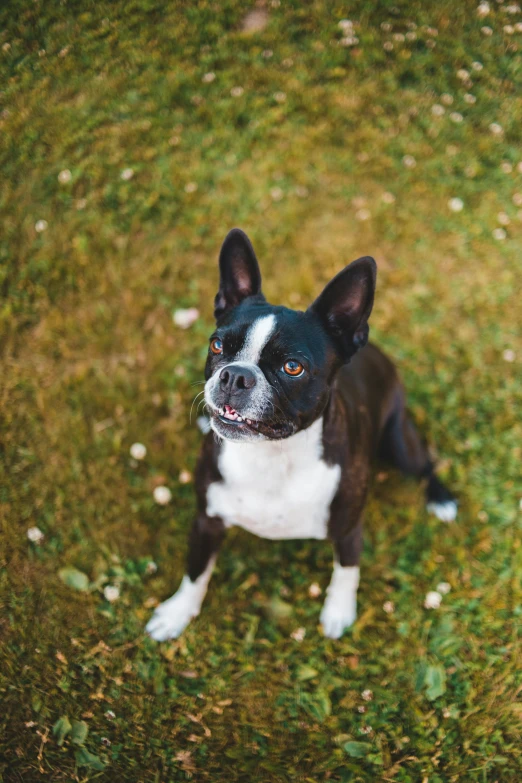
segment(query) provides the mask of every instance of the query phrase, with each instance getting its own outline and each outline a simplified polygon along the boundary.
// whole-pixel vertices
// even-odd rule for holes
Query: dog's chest
[[[322,458],[322,429],[323,423],[321,418],[309,428],[283,441],[247,443],[222,442],[218,464],[223,480],[210,485],[207,491],[207,512],[209,516],[220,516],[227,526],[239,526],[263,538],[276,539],[309,538],[322,539],[326,537],[330,505],[339,485],[340,466],[327,464]]]

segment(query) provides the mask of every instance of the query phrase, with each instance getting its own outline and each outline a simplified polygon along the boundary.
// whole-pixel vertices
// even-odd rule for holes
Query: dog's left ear
[[[219,260],[220,276],[220,283],[219,290],[215,298],[214,309],[215,318],[219,319],[223,313],[239,304],[246,298],[250,296],[261,294],[261,275],[257,259],[252,245],[246,234],[238,228],[234,228],[227,235],[221,248]]]
[[[319,317],[342,357],[346,361],[368,342],[369,331],[368,320],[372,310],[376,283],[377,265],[372,257],[362,257],[349,265],[332,279],[309,309]]]

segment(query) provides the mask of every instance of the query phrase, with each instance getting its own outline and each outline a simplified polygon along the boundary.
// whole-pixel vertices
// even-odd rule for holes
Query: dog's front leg
[[[336,639],[340,638],[345,630],[353,624],[357,615],[357,592],[359,581],[359,562],[362,545],[362,524],[360,520],[347,534],[337,537],[333,537],[334,551],[334,568],[330,584],[327,590],[327,596],[321,612],[320,620],[326,637]]]
[[[224,535],[224,525],[219,517],[209,517],[201,512],[195,519],[192,526],[189,543],[188,572],[184,576],[177,592],[169,599],[159,605],[147,625],[146,630],[151,637],[157,641],[179,637],[192,618],[199,614],[201,607],[215,563],[218,550]]]

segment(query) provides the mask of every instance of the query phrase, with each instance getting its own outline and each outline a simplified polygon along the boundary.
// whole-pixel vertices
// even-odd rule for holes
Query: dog
[[[428,510],[447,523],[456,517],[456,500],[435,474],[434,465],[407,412],[403,387],[393,364],[375,345],[368,343],[370,314],[373,306],[377,268],[373,257],[360,257],[335,276],[305,312],[269,304],[262,293],[260,269],[251,242],[242,230],[235,228],[226,237],[219,256],[220,282],[215,304],[216,328],[210,338],[206,364],[204,396],[212,430],[204,440],[195,478],[198,508],[190,533],[187,571],[176,594],[157,607],[145,630],[157,641],[178,637],[200,610],[226,529],[237,525],[264,539],[330,539],[334,550],[333,572],[320,617],[324,635],[337,640],[355,621],[362,537],[362,519],[374,457],[387,459],[404,473],[424,481]]]

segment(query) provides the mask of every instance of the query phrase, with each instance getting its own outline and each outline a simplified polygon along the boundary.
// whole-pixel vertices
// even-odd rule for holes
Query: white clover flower
[[[70,169],[66,169],[59,172],[58,177],[58,181],[62,184],[66,184],[70,182],[72,178],[72,175]]]
[[[355,217],[357,220],[362,222],[367,220],[371,218],[371,212],[367,209],[362,209],[356,210]]]
[[[158,568],[157,564],[153,561],[149,561],[147,564],[146,569],[145,569],[147,574],[153,574],[157,572]]]
[[[394,47],[392,42],[388,41],[386,41],[383,45],[383,49],[386,51],[392,51]]]
[[[470,73],[465,69],[459,69],[456,73],[457,76],[460,80],[465,81],[470,77]]]
[[[244,88],[240,86],[238,86],[231,89],[230,93],[232,97],[240,97],[244,92]]]
[[[492,231],[492,235],[494,239],[501,241],[506,239],[507,235],[505,229],[501,228],[497,228]]]
[[[500,136],[498,135],[502,135],[503,131],[503,129],[501,125],[497,123],[491,123],[489,126],[489,130],[495,135]]]
[[[269,49],[263,51],[262,56],[266,59],[268,59],[272,57],[273,55],[273,51]]]
[[[522,22],[517,22],[515,25],[515,31],[518,33],[522,32]]]
[[[358,708],[357,707],[359,713],[364,714],[366,711],[366,706],[364,705],[359,705]]]
[[[118,599],[120,595],[120,591],[118,587],[113,585],[107,585],[103,591],[104,596],[106,600],[112,603]]]
[[[184,189],[186,193],[193,193],[197,191],[198,187],[197,183],[193,182],[189,182],[185,185]]]
[[[415,158],[411,155],[407,154],[408,155],[403,156],[402,161],[404,165],[408,168],[413,168],[416,166],[416,162]]]
[[[133,459],[139,460],[143,460],[146,456],[147,450],[144,444],[137,442],[131,445],[130,450],[130,454]]]
[[[78,199],[76,203],[76,209],[80,211],[81,210],[85,209],[85,208],[87,204],[87,200],[84,198],[80,199]]]
[[[270,195],[273,201],[281,201],[284,195],[283,190],[279,187],[275,187],[270,190]]]
[[[443,710],[443,717],[446,719],[450,717],[451,717],[451,712],[449,708],[445,707]]]
[[[404,34],[400,33],[396,33],[394,34],[393,35],[393,40],[395,40],[397,42],[404,42],[405,38]]]
[[[172,494],[169,488],[165,486],[161,485],[155,488],[153,492],[153,496],[155,501],[160,505],[166,505],[170,502],[172,498]]]
[[[478,72],[483,70],[483,64],[477,61],[473,61],[475,62],[472,62],[472,69]]]
[[[429,591],[426,595],[424,602],[424,607],[427,609],[436,609],[440,607],[442,600],[442,595],[437,591]]]
[[[388,614],[392,614],[395,610],[395,606],[393,602],[391,601],[385,601],[383,605],[383,610]]]
[[[481,29],[482,33],[486,36],[488,37],[492,35],[493,34],[493,30],[491,27],[487,26],[483,26]]]
[[[291,638],[298,642],[302,642],[304,640],[306,633],[306,629],[302,627],[299,627],[291,633]]]
[[[445,595],[449,593],[451,589],[451,585],[447,582],[440,582],[437,586],[436,590],[437,590],[440,594]]]
[[[406,34],[406,39],[409,41],[414,41],[417,39],[417,35],[416,32],[411,31],[407,33]]]
[[[490,13],[490,6],[488,2],[481,2],[478,6],[476,11],[479,18],[482,18],[486,16]]]
[[[339,41],[339,45],[346,47],[348,47],[356,45],[359,41],[359,39],[355,36],[346,36],[348,37],[344,37]]]
[[[370,689],[365,689],[361,694],[363,700],[367,701],[371,701],[373,697],[373,693]]]
[[[173,314],[173,321],[175,325],[183,329],[187,329],[198,319],[199,315],[199,309],[192,307],[185,309],[180,309],[176,310]]]
[[[134,170],[131,168],[124,168],[120,174],[120,178],[125,181],[129,181],[134,175]]]
[[[27,531],[27,536],[28,540],[35,544],[39,544],[44,538],[44,533],[36,526],[32,526]]]
[[[456,212],[460,212],[462,211],[464,206],[464,202],[460,198],[456,197],[449,199],[448,205],[451,211]]]
[[[191,482],[192,480],[192,475],[188,470],[184,469],[180,472],[178,479],[179,477],[179,482],[182,484],[187,484]]]
[[[464,101],[468,104],[475,104],[477,99],[474,95],[470,93],[466,93],[464,96]]]
[[[520,12],[521,10],[520,5],[516,4],[511,4],[506,6],[505,7],[505,11],[509,14],[515,14]]]
[[[514,205],[517,206],[522,206],[522,193],[517,192],[513,194],[512,199]]]
[[[445,93],[441,95],[441,100],[445,105],[449,105],[453,104],[454,100],[453,96],[447,93]]]
[[[503,161],[500,166],[501,170],[505,173],[510,173],[513,171],[513,167],[511,163],[508,161]]]
[[[435,40],[431,40],[431,39],[426,42],[426,46],[431,49],[435,48],[436,44]]]
[[[449,116],[452,121],[458,124],[462,122],[464,118],[462,114],[458,112],[451,112]]]
[[[440,104],[434,104],[431,109],[432,114],[435,116],[440,116],[444,115],[445,111],[444,107]]]
[[[360,728],[359,730],[361,734],[367,735],[371,733],[372,733],[373,730],[371,726],[369,725],[365,725],[365,726]]]
[[[383,31],[386,32],[390,32],[392,29],[392,24],[388,22],[382,22],[380,26]]]
[[[515,28],[511,25],[504,25],[503,29],[505,34],[509,35],[513,34],[515,32]]]
[[[111,710],[110,709],[105,712],[105,717],[109,720],[114,720],[116,717],[115,713]]]
[[[316,598],[320,596],[322,591],[320,586],[316,583],[312,583],[309,587],[308,589],[308,593],[311,598]]]
[[[48,228],[48,223],[46,220],[40,219],[42,220],[38,220],[35,224],[35,230],[39,233],[43,232],[44,231]]]
[[[353,22],[351,20],[347,19],[343,19],[338,22],[338,26],[341,30],[345,31],[349,30],[354,27],[353,26]]]
[[[274,94],[274,98],[278,103],[282,103],[286,101],[286,93],[279,91]]]
[[[211,72],[209,72],[203,75],[202,79],[203,83],[210,83],[214,81],[216,77],[215,73]]]
[[[498,222],[503,226],[506,226],[510,224],[510,219],[506,212],[502,211],[498,213],[497,218]]]

